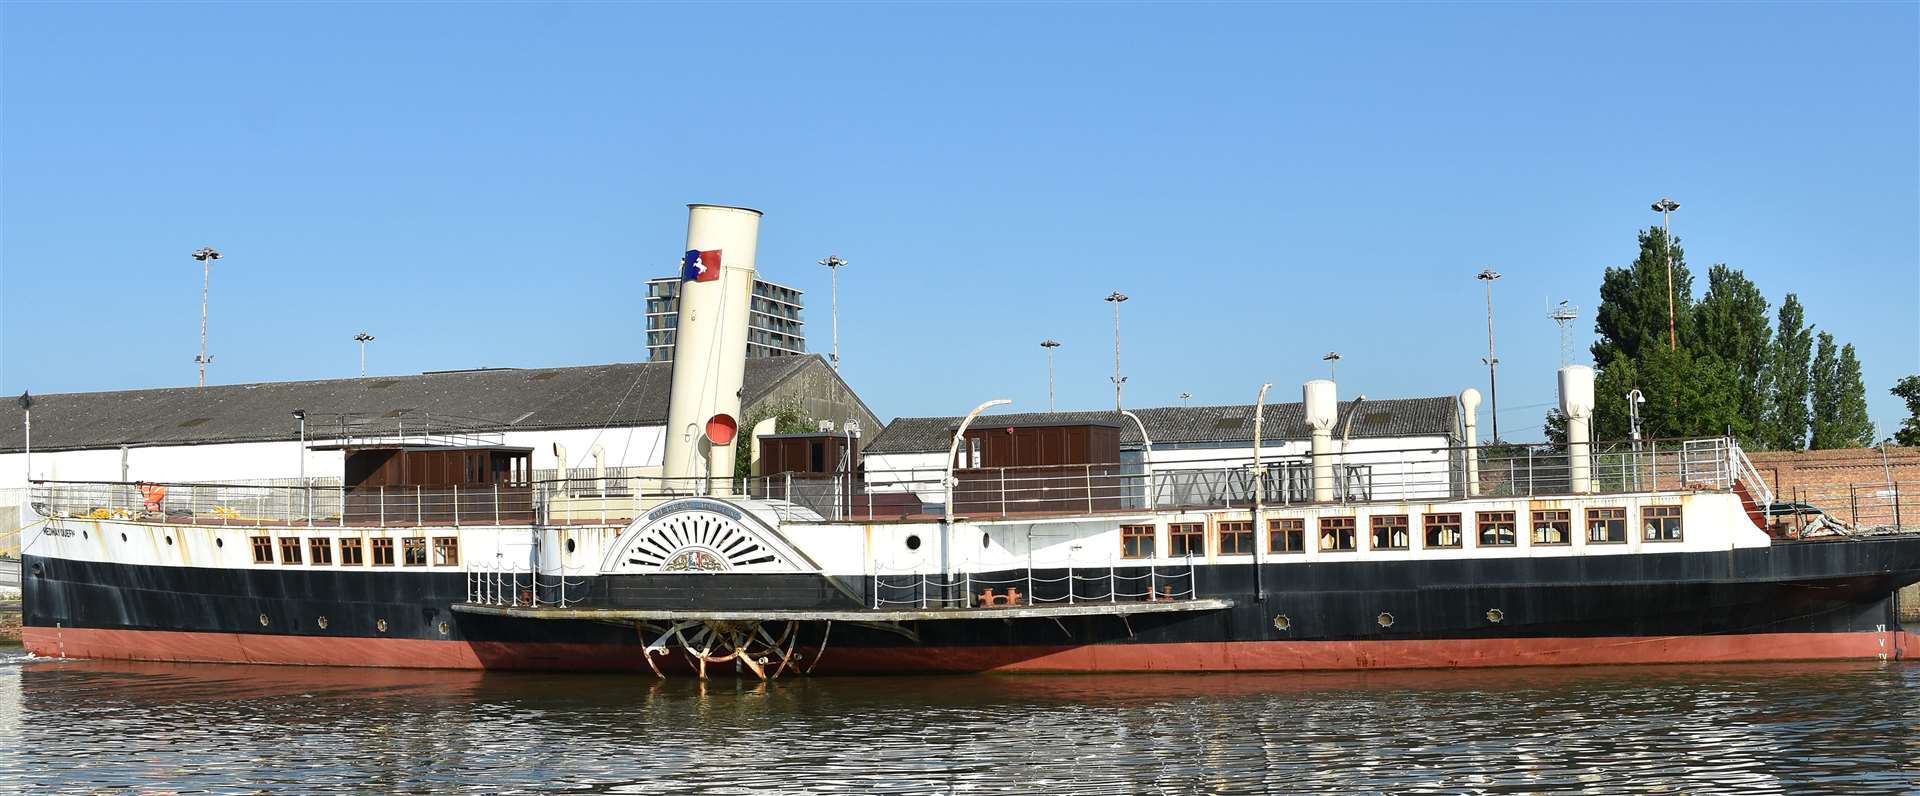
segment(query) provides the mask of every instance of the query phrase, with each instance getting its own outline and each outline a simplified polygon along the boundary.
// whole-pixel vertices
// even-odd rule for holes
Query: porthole
[[[224,547],[224,540],[221,538],[216,538],[216,547]]]
[[[173,538],[169,535],[164,537],[167,545],[171,547],[174,543]]]
[[[985,549],[990,547],[990,540],[991,542],[990,534],[984,533],[982,535],[982,548]]]
[[[576,548],[576,543],[574,539],[568,538],[565,543],[565,549],[567,553],[573,553]]]
[[[90,538],[89,532],[83,529],[82,534],[83,540]]]
[[[262,612],[258,617],[258,624],[264,627],[270,625],[270,619],[268,615]]]
[[[1289,631],[1291,626],[1291,621],[1288,615],[1284,614],[1277,614],[1272,622],[1274,628],[1279,631]]]
[[[121,540],[124,542],[128,541],[127,534],[123,532],[120,535]]]
[[[378,619],[375,626],[378,631],[383,633],[387,631],[388,625],[387,621],[384,619]]]
[[[921,538],[916,534],[914,535],[909,535],[905,541],[906,547],[910,550],[918,550],[921,545]]]
[[[1377,618],[1378,625],[1383,628],[1390,628],[1395,622],[1394,616],[1388,612],[1381,612]]]
[[[1486,611],[1486,617],[1489,622],[1498,624],[1504,620],[1504,613],[1501,609],[1493,608]]]
[[[329,626],[329,619],[325,616],[320,616],[317,620],[318,627],[322,629],[327,629]]]
[[[438,624],[437,628],[439,633],[444,636],[450,634],[450,623],[442,621]]]
[[[35,562],[31,568],[31,574],[36,578],[42,577],[44,571],[41,563]]]

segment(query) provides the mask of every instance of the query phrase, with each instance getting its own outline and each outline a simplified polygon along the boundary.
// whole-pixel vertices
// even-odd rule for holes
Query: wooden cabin
[[[969,428],[955,457],[954,511],[962,513],[1080,512],[1121,509],[1124,496],[1141,485],[1124,477],[1120,466],[1120,425],[1101,421],[1054,422],[1042,420],[995,426],[988,418]]]
[[[393,446],[344,447],[344,473],[345,511],[350,522],[377,522],[384,525],[528,523],[534,519],[531,448],[499,446]]]

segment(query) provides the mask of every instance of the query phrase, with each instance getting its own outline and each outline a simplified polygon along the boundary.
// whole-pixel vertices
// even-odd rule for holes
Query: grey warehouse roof
[[[347,379],[33,395],[34,450],[63,450],[288,440],[298,438],[292,410],[306,410],[310,438],[335,437],[344,417],[356,434],[390,433],[403,421],[411,433],[430,424],[431,431],[496,431],[660,425],[666,421],[672,362],[659,362],[530,369],[490,369]],[[818,355],[747,359],[742,398],[747,406],[797,374],[813,368],[832,373]],[[23,450],[22,411],[14,395],[0,401],[0,453]]]
[[[1254,405],[1172,406],[1134,410],[1156,445],[1194,445],[1251,444]],[[1450,397],[1372,400],[1362,402],[1352,420],[1352,438],[1458,437],[1457,399]],[[940,452],[946,450],[962,417],[905,417],[894,420],[864,450],[868,454]],[[1142,446],[1138,427],[1122,414],[1110,411],[1075,412],[988,414],[976,419],[973,426],[988,428],[1036,424],[1083,423],[1118,424],[1123,448]],[[1298,440],[1309,438],[1302,402],[1267,404],[1261,436],[1270,441]],[[1343,425],[1355,402],[1342,402],[1340,421]]]

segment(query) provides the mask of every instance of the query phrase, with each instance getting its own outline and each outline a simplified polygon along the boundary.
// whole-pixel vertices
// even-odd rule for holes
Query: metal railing
[[[1193,566],[1190,559],[1177,567],[1149,564],[1123,564],[1111,560],[1103,566],[1068,562],[1056,565],[948,575],[921,573],[884,574],[876,571],[869,607],[966,608],[982,608],[1052,604],[1108,603],[1194,599],[1196,591]]]
[[[587,599],[587,593],[582,590],[584,579],[569,579],[564,572],[557,575],[544,575],[526,566],[502,562],[469,562],[465,568],[468,604],[502,607],[549,608],[564,608],[579,605]],[[568,592],[569,587],[574,590],[571,597]]]
[[[856,475],[791,473],[751,478],[665,478],[633,468],[609,470],[609,476],[538,480],[526,485],[482,485],[442,488],[220,483],[138,485],[97,482],[34,482],[32,500],[43,510],[74,516],[134,518],[221,524],[414,525],[626,523],[666,499],[691,496],[772,500],[787,508],[782,518],[851,521],[937,516],[943,513],[948,469],[928,468],[869,469]],[[971,518],[1247,508],[1253,501],[1256,482],[1263,484],[1262,504],[1278,507],[1315,503],[1316,486],[1326,486],[1335,504],[1573,495],[1576,469],[1565,447],[1501,445],[1344,451],[1332,454],[1330,484],[1316,485],[1312,456],[1298,453],[1263,457],[1260,479],[1245,454],[1198,460],[953,469],[952,497],[955,513]],[[1593,444],[1586,462],[1590,494],[1732,489],[1739,481],[1762,508],[1774,500],[1731,438]],[[166,491],[158,502],[148,490],[157,485]]]
[[[1797,533],[1828,531],[1839,533],[1854,532],[1891,532],[1920,530],[1920,481],[1899,482],[1879,481],[1809,488],[1797,487],[1786,489],[1768,509],[1769,521]]]
[[[531,523],[536,515],[532,488],[501,485],[484,485],[430,489],[419,487],[365,487],[349,490],[336,484],[303,486],[239,483],[140,483],[35,481],[30,491],[35,510],[47,516],[137,520],[186,524],[236,526],[287,526],[506,525]]]

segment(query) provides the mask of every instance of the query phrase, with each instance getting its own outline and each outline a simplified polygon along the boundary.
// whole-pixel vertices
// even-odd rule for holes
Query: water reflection
[[[774,684],[595,676],[26,660],[15,653],[0,662],[0,791],[396,793],[489,792],[689,793],[842,792],[1243,793],[1805,792],[1909,792],[1920,786],[1920,666],[1857,664],[1650,667],[1304,674],[826,678]]]

